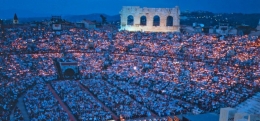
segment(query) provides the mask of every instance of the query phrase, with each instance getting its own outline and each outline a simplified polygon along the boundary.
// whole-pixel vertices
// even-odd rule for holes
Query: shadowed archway
[[[160,17],[157,15],[153,17],[153,26],[160,26]]]
[[[134,25],[134,17],[131,15],[130,14],[127,18],[127,25]]]
[[[145,26],[146,26],[146,22],[147,22],[146,16],[141,16],[140,21],[140,25]]]
[[[166,26],[173,26],[173,17],[172,16],[168,16],[166,22]]]
[[[75,74],[75,71],[73,69],[69,68],[65,70],[64,75],[66,77],[72,78]]]

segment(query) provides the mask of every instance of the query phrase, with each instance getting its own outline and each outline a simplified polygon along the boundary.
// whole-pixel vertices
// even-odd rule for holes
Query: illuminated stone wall
[[[180,12],[179,7],[177,6],[173,8],[149,8],[143,7],[145,8],[141,8],[138,6],[123,6],[122,10],[120,11],[121,23],[121,29],[119,30],[137,31],[141,31],[160,32],[179,32],[180,28],[180,16],[179,18]],[[154,26],[153,22],[154,18],[154,16],[159,16],[160,18],[160,25],[158,26]],[[146,25],[140,25],[140,20],[142,16],[145,16],[146,18]],[[128,25],[128,18],[129,16],[133,16],[133,23],[132,25]],[[171,17],[172,19],[172,23],[169,27],[169,24],[167,24],[167,17]]]

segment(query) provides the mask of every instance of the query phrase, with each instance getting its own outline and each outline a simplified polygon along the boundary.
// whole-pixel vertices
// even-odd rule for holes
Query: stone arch
[[[147,17],[143,15],[143,16],[140,17],[140,25],[145,26],[147,25]]]
[[[153,18],[153,26],[160,26],[160,17],[157,15],[156,14]]]
[[[127,18],[127,25],[134,25],[134,17],[131,15],[130,14]]]
[[[173,26],[173,17],[172,16],[168,16],[166,20],[166,26]]]

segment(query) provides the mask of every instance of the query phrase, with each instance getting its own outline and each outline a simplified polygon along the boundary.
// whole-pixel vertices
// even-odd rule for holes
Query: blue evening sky
[[[122,7],[123,6],[134,6],[164,8],[174,7],[177,5],[180,7],[181,11],[190,10],[190,11],[197,10],[202,10],[209,11],[217,13],[233,13],[231,12],[240,13],[260,13],[260,0],[0,0],[0,18],[12,18],[15,12],[20,17],[39,17],[55,15],[82,15],[94,13],[102,13],[110,15],[114,15],[118,14]]]

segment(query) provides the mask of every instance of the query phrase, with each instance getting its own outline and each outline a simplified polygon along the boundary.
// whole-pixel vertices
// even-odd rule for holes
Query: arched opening
[[[146,26],[146,22],[147,22],[146,16],[141,16],[140,21],[140,25],[145,26]]]
[[[95,49],[95,47],[94,42],[89,42],[88,45],[88,49]]]
[[[134,17],[131,15],[130,14],[127,18],[127,25],[134,25]]]
[[[64,75],[65,78],[72,78],[75,74],[74,70],[70,68],[69,68],[65,70]]]
[[[153,26],[160,26],[160,17],[157,15],[153,17]]]
[[[167,17],[166,26],[173,26],[173,17],[172,16],[169,16]]]

